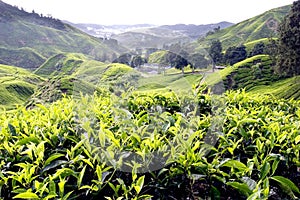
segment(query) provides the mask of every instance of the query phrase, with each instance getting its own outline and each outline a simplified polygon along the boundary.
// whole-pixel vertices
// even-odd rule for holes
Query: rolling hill
[[[29,13],[23,10],[0,1],[0,63],[17,66],[33,70],[37,68],[49,57],[59,53],[68,52],[82,53],[98,60],[110,60],[112,55],[113,55],[126,50],[115,42],[103,41],[103,39],[91,36],[59,20],[47,16],[43,16],[33,12]]]

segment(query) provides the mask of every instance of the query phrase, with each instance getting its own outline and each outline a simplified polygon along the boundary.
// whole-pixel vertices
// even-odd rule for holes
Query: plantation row
[[[15,111],[0,114],[0,198],[5,199],[104,199],[195,199],[204,198],[225,199],[292,199],[300,196],[300,161],[299,157],[300,145],[300,101],[276,100],[270,96],[251,96],[243,91],[228,92],[222,97],[204,94],[200,91],[187,95],[177,95],[173,91],[163,95],[156,93],[136,93],[128,92],[118,96],[105,90],[93,96],[83,96],[78,99],[64,98],[50,105],[38,105],[30,110],[22,106]]]

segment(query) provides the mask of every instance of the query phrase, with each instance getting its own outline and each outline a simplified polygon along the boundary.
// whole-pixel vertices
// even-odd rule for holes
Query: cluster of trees
[[[135,55],[130,53],[126,53],[119,56],[119,57],[114,60],[113,59],[113,63],[120,63],[128,65],[134,68],[144,65],[144,64],[148,62],[147,61],[146,59],[139,55]]]
[[[189,54],[185,51],[183,50],[178,53],[173,52],[164,50],[166,53],[164,55],[160,60],[158,64],[160,64],[176,68],[176,69],[183,70],[184,67],[189,66],[194,70],[194,69],[199,68],[206,68],[208,67],[210,63],[208,59],[204,55],[199,53]],[[121,55],[112,62],[115,63],[120,63],[128,65],[134,68],[139,67],[147,63],[148,63],[149,55],[151,54],[147,54],[143,56],[140,55],[142,54],[134,53],[126,53]],[[151,51],[153,53],[161,50],[157,49],[154,52],[152,48]]]
[[[238,46],[232,46],[227,49],[224,54],[221,42],[219,40],[213,41],[209,49],[209,54],[211,57],[215,65],[232,65],[245,59],[248,57],[250,57],[261,54],[267,54],[271,56],[273,55],[274,49],[273,51],[274,45],[274,40],[270,39],[268,44],[267,45],[262,42],[255,44],[253,48],[248,52],[247,53],[246,46],[242,45]]]

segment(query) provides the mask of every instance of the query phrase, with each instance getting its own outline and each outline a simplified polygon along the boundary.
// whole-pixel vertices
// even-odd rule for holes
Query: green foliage
[[[249,53],[249,57],[251,57],[257,55],[265,54],[266,50],[264,49],[266,48],[264,43],[262,42],[255,44],[253,48]]]
[[[41,76],[50,78],[54,76],[70,75],[74,73],[80,66],[85,64],[85,62],[89,62],[91,60],[82,54],[72,53],[66,53],[64,54],[58,54],[49,58],[46,62],[37,69],[34,73]],[[96,64],[100,65],[103,63],[99,62]]]
[[[286,90],[282,93],[274,91],[279,88],[270,87],[274,82],[279,81],[279,77],[274,72],[272,61],[268,55],[257,55],[239,62],[222,70],[207,76],[205,80],[208,85],[215,85],[219,83],[223,83],[226,90],[235,89],[239,89],[244,88],[248,91],[253,91],[259,92],[258,87],[262,93],[270,93],[274,94],[279,98],[291,98],[296,91],[298,87],[298,83],[290,86],[287,88],[293,88],[292,92],[281,87],[281,91]],[[298,96],[296,95],[293,97],[298,98]],[[292,93],[289,95],[286,93]]]
[[[32,71],[39,67],[46,60],[45,57],[35,51],[34,49],[30,48],[25,48],[13,49],[2,47],[0,45],[0,63],[5,64],[7,64],[24,68]]]

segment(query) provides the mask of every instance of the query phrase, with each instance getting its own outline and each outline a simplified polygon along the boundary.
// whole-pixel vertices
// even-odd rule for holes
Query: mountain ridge
[[[17,7],[12,6],[1,1],[0,4],[0,24],[1,28],[0,35],[0,46],[1,50],[0,55],[0,62],[6,64],[34,70],[40,66],[46,59],[58,53],[69,52],[82,53],[91,57],[97,60],[112,60],[111,56],[127,50],[123,47],[122,47],[115,41],[105,41],[102,39],[91,36],[76,28],[50,16],[43,16],[36,13],[35,12],[29,13]],[[33,63],[26,63],[31,59]],[[38,58],[35,62],[34,57]],[[16,56],[19,54],[25,56]],[[11,52],[18,52],[15,54]]]

